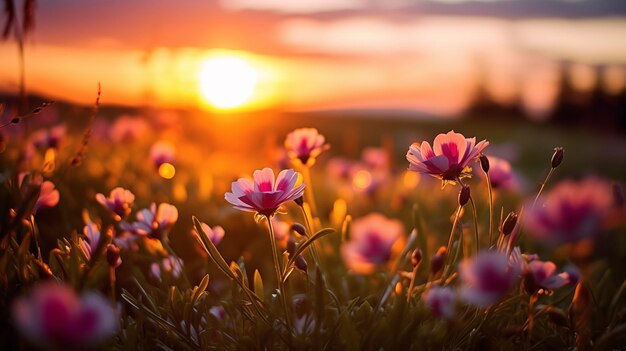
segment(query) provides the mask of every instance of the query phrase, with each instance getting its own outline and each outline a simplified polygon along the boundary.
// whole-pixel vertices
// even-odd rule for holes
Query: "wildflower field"
[[[458,349],[591,350],[623,349],[626,344],[626,210],[623,190],[626,141],[617,134],[603,135],[524,122],[391,120],[308,115],[249,115],[225,116],[147,109],[101,108],[97,101],[91,109],[44,103],[23,116],[8,107],[2,112],[0,194],[0,349],[157,349],[172,350],[229,349],[428,350]]]

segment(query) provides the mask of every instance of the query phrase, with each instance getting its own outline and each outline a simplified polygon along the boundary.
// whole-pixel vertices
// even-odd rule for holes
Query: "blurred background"
[[[292,112],[345,109],[361,111],[394,112],[404,117],[429,116],[451,118],[474,112],[486,115],[494,112],[540,120],[599,123],[624,129],[624,94],[626,86],[626,2],[619,0],[279,0],[193,0],[172,2],[163,0],[104,1],[59,0],[41,2],[5,0],[7,5],[14,2],[14,26],[30,25],[28,33],[11,33],[25,40],[25,85],[28,93],[79,104],[92,104],[97,81],[103,83],[103,104],[231,111],[275,110]],[[13,95],[20,89],[18,50],[10,35],[0,45],[0,92]],[[24,10],[32,12],[31,20],[21,17]]]
[[[491,143],[485,153],[510,161],[515,185],[498,193],[496,209],[516,210],[523,199],[534,196],[548,170],[554,146],[565,147],[565,160],[550,182],[593,175],[624,183],[626,170],[626,0],[200,0],[174,1],[158,0],[56,1],[2,0],[0,55],[0,122],[4,124],[49,100],[57,101],[23,123],[0,129],[0,166],[5,177],[21,162],[30,164],[22,169],[43,170],[60,190],[62,206],[37,214],[49,220],[48,232],[58,235],[83,226],[81,210],[107,215],[93,197],[121,185],[138,195],[136,209],[148,207],[151,201],[173,203],[181,212],[174,232],[189,233],[192,214],[212,225],[221,224],[228,234],[221,249],[227,257],[236,258],[251,244],[250,233],[260,231],[250,218],[225,203],[224,195],[233,180],[263,167],[285,168],[290,166],[282,146],[288,132],[299,127],[317,127],[332,147],[321,155],[312,172],[320,214],[330,222],[342,212],[356,217],[375,211],[397,218],[411,228],[413,203],[425,204],[439,233],[449,230],[448,216],[456,207],[456,188],[441,189],[436,179],[407,172],[406,152],[411,142],[429,140],[451,129]],[[184,234],[172,239],[175,249],[194,241]],[[102,90],[98,113],[91,119],[99,82]],[[79,167],[70,166],[70,159],[85,150]],[[267,245],[261,235],[253,243]]]

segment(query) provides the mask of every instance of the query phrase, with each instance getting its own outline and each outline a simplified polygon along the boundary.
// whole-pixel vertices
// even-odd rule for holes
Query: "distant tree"
[[[36,0],[24,0],[21,13],[21,19],[19,16],[20,13],[16,4],[16,0],[4,0],[4,8],[5,22],[2,33],[2,40],[8,40],[12,36],[18,45],[19,65],[19,84],[20,106],[20,113],[25,113],[27,109],[25,82],[25,72],[24,43],[25,37],[34,29],[35,19]]]

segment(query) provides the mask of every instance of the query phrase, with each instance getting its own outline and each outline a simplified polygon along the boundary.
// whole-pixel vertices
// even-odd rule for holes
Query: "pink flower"
[[[435,286],[426,292],[422,297],[424,302],[432,311],[436,317],[446,320],[451,320],[455,317],[456,311],[455,313],[456,294],[451,288],[447,287]]]
[[[316,157],[324,151],[328,149],[329,145],[325,144],[325,137],[319,133],[317,129],[313,128],[299,128],[288,134],[285,141],[285,147],[287,150],[289,156],[292,160],[297,159],[304,165],[312,166],[315,162]]]
[[[108,198],[107,198],[101,193],[96,194],[96,200],[102,205],[110,210],[114,215],[117,221],[127,217],[131,213],[131,209],[135,200],[134,194],[130,191],[120,187],[118,187],[112,190]]]
[[[509,264],[515,267],[520,271],[524,281],[524,287],[529,294],[535,294],[539,289],[550,290],[554,290],[572,282],[574,280],[578,281],[573,272],[571,277],[569,272],[565,272],[558,274],[556,272],[556,266],[553,262],[540,260],[538,255],[534,254],[522,254],[519,247],[515,247],[512,251],[509,257]]]
[[[548,261],[544,262],[539,260],[535,260],[528,263],[524,268],[524,284],[526,289],[529,293],[533,293],[540,289],[549,290],[554,290],[570,283],[570,279],[569,274],[565,272],[556,274],[556,265],[552,262]]]
[[[174,162],[176,158],[176,154],[175,147],[170,143],[161,141],[153,144],[150,150],[150,158],[157,168],[165,163],[170,163],[170,164]]]
[[[249,211],[256,212],[264,216],[272,216],[282,204],[296,199],[304,195],[304,184],[296,185],[298,180],[298,173],[290,169],[284,170],[279,173],[275,180],[274,173],[269,167],[262,170],[256,170],[253,174],[253,180],[246,178],[241,178],[232,183],[232,192],[225,193],[225,199],[237,209],[244,211]]]
[[[152,203],[149,209],[143,209],[138,212],[136,216],[137,221],[132,224],[124,222],[120,223],[121,229],[126,230],[138,235],[146,235],[160,240],[168,232],[178,219],[178,211],[175,206],[165,203],[161,203],[157,208],[155,203]]]
[[[144,135],[149,134],[149,130],[150,128],[146,121],[141,118],[127,115],[123,115],[116,119],[110,129],[109,135],[112,141],[119,142],[126,142],[136,140]]]
[[[511,164],[507,160],[495,157],[488,156],[489,164],[490,164],[489,173],[490,182],[493,189],[512,190],[516,190],[519,185],[518,175],[513,171]],[[480,177],[484,179],[486,175],[481,171],[478,172]]]
[[[481,251],[474,257],[466,259],[461,263],[459,268],[460,276],[463,285],[461,289],[461,296],[470,304],[480,306],[485,306],[493,304],[497,302],[512,289],[518,277],[519,270],[515,265],[511,265],[506,254],[498,251]]]
[[[31,293],[17,299],[13,305],[13,314],[17,326],[21,333],[33,340],[35,343],[55,348],[66,347],[84,347],[99,341],[115,333],[117,326],[117,318],[113,309],[105,298],[96,293],[86,293],[79,297],[70,287],[53,283],[45,283],[35,287]]]
[[[183,270],[183,260],[178,257],[174,256],[168,256],[170,257],[163,258],[160,263],[152,263],[150,267],[150,272],[153,277],[162,282],[162,275],[165,273],[171,274],[172,278],[179,278]]]
[[[612,188],[608,182],[597,178],[588,178],[581,181],[566,180],[559,183],[546,195],[538,201],[536,206],[528,211],[527,222],[528,232],[536,239],[547,244],[557,245],[574,242],[592,237],[612,223],[608,220],[615,210]]]
[[[390,164],[389,159],[389,154],[386,150],[382,148],[372,147],[367,147],[362,152],[362,159],[365,164],[370,168],[376,170],[388,170]]]
[[[343,259],[347,267],[357,274],[368,274],[372,272],[379,266],[386,264],[390,259],[392,255],[394,245],[403,240],[403,235],[404,229],[401,222],[393,219],[389,219],[382,215],[377,213],[373,213],[364,217],[357,219],[352,223],[350,233],[350,240],[342,245],[341,251]]]
[[[81,238],[79,240],[79,246],[83,252],[87,260],[91,260],[92,255],[98,247],[100,239],[101,234],[99,229],[95,223],[89,222],[83,229],[85,239]]]
[[[215,226],[212,228],[208,225],[201,221],[201,225],[202,229],[209,239],[214,245],[218,245],[224,237],[225,233],[224,229],[220,226]],[[192,234],[196,235],[195,236],[199,235],[194,228],[193,230],[192,228]]]
[[[26,179],[30,180],[27,186],[35,188],[38,187],[40,188],[39,196],[34,206],[33,211],[35,212],[39,209],[44,208],[48,208],[53,207],[57,205],[59,201],[59,192],[55,189],[55,185],[50,181],[43,181],[42,175],[34,175],[34,176],[27,172],[23,172],[18,175],[18,187],[22,188],[22,184],[25,178]]]
[[[48,130],[42,129],[34,132],[31,137],[31,140],[34,146],[38,149],[45,150],[49,148],[53,148],[58,149],[61,141],[66,135],[66,126],[62,125],[60,126],[56,126]]]
[[[429,174],[434,177],[441,179],[445,182],[453,182],[460,178],[471,176],[466,168],[470,163],[475,162],[479,154],[489,145],[489,141],[483,140],[476,145],[476,138],[466,138],[461,134],[451,131],[446,134],[440,134],[435,138],[432,149],[428,142],[416,143],[412,144],[407,153],[406,157],[410,164],[408,169],[416,172]]]

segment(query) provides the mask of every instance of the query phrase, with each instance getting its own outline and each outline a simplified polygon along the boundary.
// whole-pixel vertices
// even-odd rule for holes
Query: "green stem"
[[[541,185],[541,186],[535,198],[532,206],[531,208],[532,210],[535,206],[542,193],[554,170],[554,168],[551,168],[549,172]]]
[[[317,208],[313,190],[311,178],[310,173],[310,168],[305,165],[302,168],[302,172],[305,184],[306,184],[305,189],[305,196],[309,205],[312,217],[314,218],[317,217]]]
[[[275,272],[277,281],[278,282],[280,298],[282,303],[285,314],[285,318],[287,326],[289,330],[289,334],[291,335],[293,328],[292,329],[291,319],[287,302],[286,296],[286,292],[284,284],[282,278],[279,258],[278,251],[275,240],[275,235],[273,226],[270,215],[266,217],[268,223],[270,240],[272,251],[274,263]]]
[[[453,222],[451,231],[449,237],[448,243],[446,249],[447,254],[449,259],[452,258],[450,250],[451,250],[455,231],[456,231],[457,226],[462,206],[458,205]],[[445,278],[450,270],[451,264],[452,266],[452,261],[449,261],[449,262],[442,275],[442,278],[446,279]],[[459,246],[459,250],[461,249]],[[462,232],[461,235],[462,237]]]
[[[483,171],[486,177],[487,184],[488,188],[489,206],[489,227],[488,234],[488,247],[491,247],[493,230],[492,231],[493,223],[493,191],[492,187],[489,173]]]
[[[321,262],[320,257],[318,254],[318,246],[317,248],[318,242],[316,241],[309,246],[310,253],[313,258],[316,265],[316,266],[320,267],[320,270],[322,270]],[[299,206],[303,216],[305,220],[305,222],[307,229],[308,234],[305,236],[309,237],[314,234],[311,224],[311,222],[307,213],[303,206]]]
[[[412,295],[412,291],[414,290],[415,283],[418,267],[419,269],[419,262],[418,264],[414,266],[410,283],[407,293],[407,303],[409,303]]]
[[[477,213],[475,204],[472,196],[470,195],[469,199],[472,207],[473,218],[474,224],[475,237],[476,245],[476,253],[480,252],[479,251],[479,241],[478,226]]]
[[[110,266],[109,269],[110,286],[111,290],[111,295],[110,295],[113,306],[115,306],[116,302],[116,282],[115,267]]]

